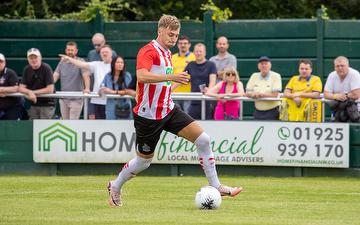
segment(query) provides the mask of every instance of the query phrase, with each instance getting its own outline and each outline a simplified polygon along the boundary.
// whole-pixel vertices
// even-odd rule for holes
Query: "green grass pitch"
[[[321,225],[360,224],[360,179],[352,178],[290,178],[256,177],[220,177],[223,183],[231,185],[241,184],[246,190],[236,198],[223,198],[221,208],[217,210],[199,210],[194,207],[194,199],[196,191],[207,183],[205,177],[157,177],[139,176],[125,185],[123,192],[124,207],[116,208],[110,208],[107,204],[106,183],[115,176],[5,176],[1,176],[0,181],[0,224],[11,224],[32,225],[47,224],[51,225],[64,224],[105,224],[109,225],[118,224],[143,224],[166,225],[191,224],[195,225],[204,224],[220,224],[229,225],[233,224],[274,225],[288,224],[295,225]]]

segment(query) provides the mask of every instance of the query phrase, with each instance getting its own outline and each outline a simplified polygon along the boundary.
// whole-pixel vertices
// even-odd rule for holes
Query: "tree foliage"
[[[212,19],[213,20],[217,22],[222,22],[220,21],[228,20],[232,15],[232,11],[228,8],[226,8],[223,10],[216,6],[212,0],[208,0],[206,3],[202,4],[200,9],[203,11],[211,11],[213,12]]]
[[[202,20],[204,7],[207,9],[213,9],[215,15],[214,19],[225,19],[229,17],[232,11],[232,19],[265,19],[288,18],[312,18],[316,16],[316,10],[322,7],[326,9],[327,17],[334,19],[360,19],[360,1],[356,0],[285,0],[202,0],[198,1],[188,0],[90,0],[65,0],[61,1],[55,0],[8,0],[0,2],[0,14],[2,18],[17,19],[50,19],[67,18],[83,20],[87,20],[94,17],[95,7],[99,8],[101,13],[106,20],[113,20],[117,21],[124,20],[156,20],[163,14],[171,14],[183,19]]]
[[[131,7],[129,3],[124,1],[125,0],[103,0],[105,1],[97,0],[90,0],[90,2],[85,2],[85,6],[81,8],[81,10],[77,12],[68,13],[61,16],[61,19],[70,19],[79,20],[83,21],[88,22],[92,20],[96,17],[96,11],[99,10],[100,14],[101,14],[105,21],[113,21],[115,16],[116,11],[117,12],[122,12],[126,10],[129,11],[133,12],[135,14],[142,15],[140,11],[138,11],[135,7]],[[127,18],[125,17],[121,17],[117,19],[125,20]],[[123,14],[118,14],[121,15]]]

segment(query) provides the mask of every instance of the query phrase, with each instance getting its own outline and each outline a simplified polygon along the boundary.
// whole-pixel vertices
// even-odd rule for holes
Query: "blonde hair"
[[[180,22],[177,17],[170,15],[168,15],[164,14],[159,20],[158,24],[158,28],[169,28],[171,30],[176,30],[180,28],[181,27]]]
[[[240,77],[238,71],[233,67],[226,67],[224,70],[223,81],[226,81],[226,74],[229,73],[234,73],[235,75],[235,80],[234,82],[236,83],[240,81]]]
[[[197,43],[196,45],[195,43],[194,49],[197,47],[203,47],[206,53],[206,48],[205,44],[201,43]]]

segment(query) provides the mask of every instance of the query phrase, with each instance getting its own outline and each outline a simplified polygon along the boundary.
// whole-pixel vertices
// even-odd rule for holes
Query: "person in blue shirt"
[[[126,71],[124,60],[121,56],[116,56],[116,58],[112,60],[111,67],[111,71],[107,74],[105,76],[99,91],[100,94],[117,94],[122,96],[126,95],[135,96],[136,94],[135,90],[128,88],[132,81],[132,77],[130,73]],[[106,119],[132,119],[132,110],[131,99],[108,98],[106,104],[105,111]]]

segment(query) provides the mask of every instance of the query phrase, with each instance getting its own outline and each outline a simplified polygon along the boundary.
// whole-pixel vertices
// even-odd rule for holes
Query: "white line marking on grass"
[[[52,194],[57,193],[61,194],[76,193],[94,193],[105,192],[105,188],[104,190],[100,190],[101,189],[97,190],[90,190],[86,191],[82,190],[60,191],[56,190],[52,191],[19,191],[11,193],[12,192],[5,192],[1,193],[0,191],[0,196],[13,195],[18,195],[25,194],[23,195],[30,194]]]

